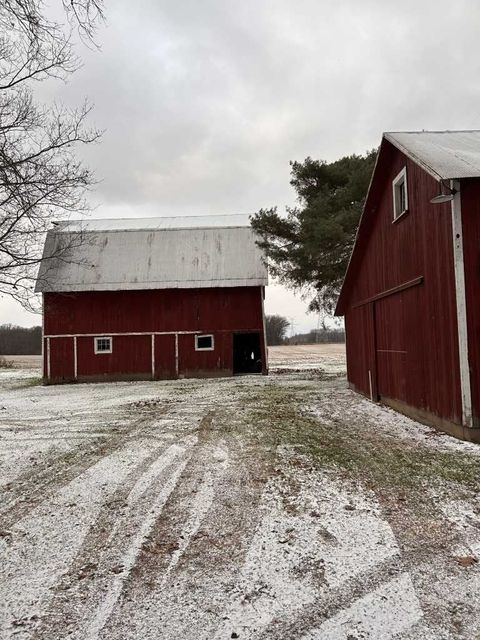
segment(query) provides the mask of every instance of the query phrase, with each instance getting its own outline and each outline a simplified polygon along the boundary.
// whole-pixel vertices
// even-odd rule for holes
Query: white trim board
[[[466,427],[473,427],[472,412],[471,383],[470,378],[468,346],[467,312],[466,305],[464,259],[460,182],[451,180],[450,187],[456,192],[451,203],[453,248],[455,280],[459,355],[462,408],[462,424]]]

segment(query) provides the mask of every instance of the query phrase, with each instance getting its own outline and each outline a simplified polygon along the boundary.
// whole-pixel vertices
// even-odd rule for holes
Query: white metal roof
[[[229,227],[250,227],[249,214],[233,214],[231,215],[215,215],[193,216],[135,218],[91,219],[57,222],[57,230],[66,231],[119,231],[136,230],[185,229]]]
[[[454,179],[480,177],[480,130],[471,130],[469,131],[432,131],[410,132],[386,132],[384,137],[408,156],[424,168],[437,179]]]
[[[247,216],[225,216],[100,220],[62,222],[48,232],[35,291],[89,291],[252,286],[263,286],[267,284],[267,270]]]

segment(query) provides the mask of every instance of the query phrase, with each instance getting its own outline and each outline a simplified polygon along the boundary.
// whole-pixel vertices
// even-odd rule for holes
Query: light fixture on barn
[[[454,197],[457,192],[455,189],[448,187],[450,186],[445,185],[443,181],[440,181],[440,193],[429,200],[431,204],[440,204],[452,201]],[[446,192],[443,191],[445,187]]]

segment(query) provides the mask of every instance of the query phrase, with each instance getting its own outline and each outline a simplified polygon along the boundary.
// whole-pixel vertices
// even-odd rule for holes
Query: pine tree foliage
[[[333,311],[348,263],[376,157],[376,151],[372,150],[364,155],[355,155],[344,157],[332,163],[328,163],[307,157],[304,162],[291,162],[291,184],[297,193],[298,206],[287,209],[287,216],[281,216],[275,208],[263,209],[251,217],[251,225],[260,237],[258,244],[265,253],[271,275],[287,286],[310,296],[309,310],[329,313]]]

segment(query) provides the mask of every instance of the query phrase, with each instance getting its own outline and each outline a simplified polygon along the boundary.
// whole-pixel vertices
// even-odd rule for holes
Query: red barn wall
[[[74,376],[74,350],[73,339],[62,337],[50,342],[49,351],[50,369],[49,373],[50,377],[59,380],[71,380]]]
[[[460,423],[462,414],[460,385],[452,231],[450,204],[432,205],[429,201],[438,191],[438,182],[394,147],[385,141],[368,202],[363,233],[363,251],[353,266],[356,276],[349,292],[346,319],[348,377],[351,385],[370,396],[369,369],[375,396],[392,399],[455,423]],[[392,182],[405,165],[407,169],[408,197],[409,212],[393,223]],[[370,300],[410,282],[416,285],[378,299]]]
[[[473,418],[474,426],[480,426],[480,373],[479,369],[480,361],[480,181],[473,180],[461,180],[461,196],[464,258],[465,270],[465,289],[467,313],[468,346],[470,378],[471,383]]]
[[[62,294],[49,292],[44,295],[44,320],[45,350],[50,349],[50,377],[52,381],[71,380],[75,378],[74,363],[74,336],[77,344],[77,380],[85,380],[135,378],[173,378],[177,376],[228,375],[233,371],[233,333],[259,332],[265,373],[266,357],[264,346],[263,311],[263,289],[259,287],[239,287],[237,288],[180,289],[141,291],[87,292]],[[195,351],[195,333],[214,334],[214,351]],[[94,354],[94,336],[112,336],[112,353]],[[159,332],[169,335],[155,335],[152,354],[152,335]],[[114,335],[137,333],[147,335]]]
[[[133,336],[112,336],[112,353],[94,354],[94,337],[77,337],[77,376],[79,380],[86,379],[102,379],[106,375],[121,378],[126,374],[130,377],[146,378],[150,376],[152,371],[151,344],[151,336],[147,335]],[[51,344],[55,343],[57,339],[52,339]]]

